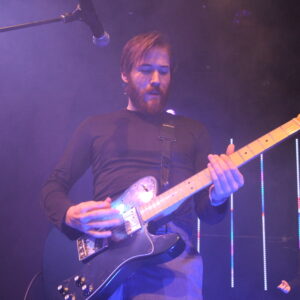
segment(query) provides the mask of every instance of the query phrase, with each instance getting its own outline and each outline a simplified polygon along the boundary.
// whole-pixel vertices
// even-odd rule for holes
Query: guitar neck
[[[208,169],[207,168],[178,184],[167,191],[159,195],[149,202],[141,206],[139,210],[142,218],[145,222],[149,221],[157,216],[162,212],[181,201],[189,197],[212,184],[212,180]],[[238,150],[230,155],[231,160],[239,167],[243,165],[288,137],[300,130],[300,113],[297,118],[294,118],[288,122],[270,132]]]

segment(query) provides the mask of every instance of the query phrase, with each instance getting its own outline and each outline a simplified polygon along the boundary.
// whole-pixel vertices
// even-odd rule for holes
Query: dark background
[[[239,148],[296,116],[300,112],[299,97],[299,8],[299,1],[259,0],[146,0],[100,0],[94,2],[98,13],[111,37],[111,44],[106,48],[100,49],[91,44],[91,32],[82,22],[66,24],[59,23],[0,34],[0,161],[1,165],[0,194],[1,246],[0,251],[1,299],[22,299],[31,278],[40,270],[44,243],[50,226],[47,221],[40,202],[40,188],[62,152],[73,130],[89,115],[113,111],[124,107],[127,100],[123,97],[119,72],[119,58],[123,43],[136,34],[154,29],[169,34],[174,47],[177,61],[177,71],[173,79],[170,106],[180,113],[202,121],[208,128],[213,138],[215,152],[222,153],[231,137]],[[246,186],[235,195],[235,289],[230,289],[230,262],[229,217],[214,227],[202,224],[201,252],[204,258],[204,294],[206,300],[225,299],[296,299],[298,296],[282,295],[275,288],[282,279],[289,279],[295,276],[297,267],[297,209],[295,151],[295,137],[269,151],[265,156],[266,226],[267,236],[268,292],[263,292],[263,273],[261,227],[260,177],[259,160],[255,160],[243,168],[246,179]],[[62,13],[72,11],[78,2],[72,0],[0,0],[0,27],[37,20],[57,17]],[[89,198],[90,178],[88,173],[71,192],[74,198],[83,200]]]

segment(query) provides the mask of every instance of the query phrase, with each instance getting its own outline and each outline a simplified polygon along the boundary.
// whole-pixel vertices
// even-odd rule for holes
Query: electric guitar
[[[200,172],[178,184],[162,194],[157,195],[157,182],[155,178],[150,176],[141,179],[135,183],[113,202],[112,206],[119,210],[124,220],[124,226],[116,229],[111,239],[96,239],[84,234],[75,241],[71,240],[55,228],[50,234],[46,242],[43,266],[43,275],[45,291],[49,300],[86,300],[107,299],[120,284],[126,278],[142,265],[149,263],[158,263],[170,260],[179,255],[184,249],[184,242],[178,234],[172,233],[161,235],[153,235],[148,232],[148,223],[164,212],[180,203],[195,193],[209,186],[212,182],[208,169],[204,169]],[[300,113],[297,118],[293,119],[230,155],[231,159],[237,166],[241,166],[278,143],[300,130]]]

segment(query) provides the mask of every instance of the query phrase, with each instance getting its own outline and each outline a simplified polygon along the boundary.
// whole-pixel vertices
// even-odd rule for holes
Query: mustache
[[[161,87],[152,87],[154,88],[150,88],[146,90],[146,93],[155,94],[157,94],[162,95],[163,93],[163,91],[159,88]]]

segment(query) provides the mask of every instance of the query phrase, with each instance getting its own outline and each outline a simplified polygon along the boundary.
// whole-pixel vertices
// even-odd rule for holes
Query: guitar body
[[[144,223],[138,230],[122,239],[118,241],[110,241],[108,247],[101,251],[83,260],[78,260],[77,241],[73,241],[56,229],[52,230],[46,242],[43,265],[43,276],[45,284],[45,292],[49,300],[64,299],[68,294],[70,299],[82,300],[85,299],[107,299],[122,282],[127,278],[138,268],[148,263],[161,263],[172,259],[179,255],[184,249],[184,243],[178,234],[174,233],[162,235],[153,235],[148,232],[148,223]],[[152,187],[156,188],[156,182],[153,186],[154,177],[147,177],[140,180],[131,187],[116,201],[116,205],[131,206],[134,202],[137,207],[139,200],[134,199],[141,195],[140,187],[148,187],[145,192],[149,193],[149,179]],[[56,288],[61,285],[64,290],[59,292]],[[84,282],[78,282],[78,277],[84,278]],[[156,191],[151,190],[155,195]]]

